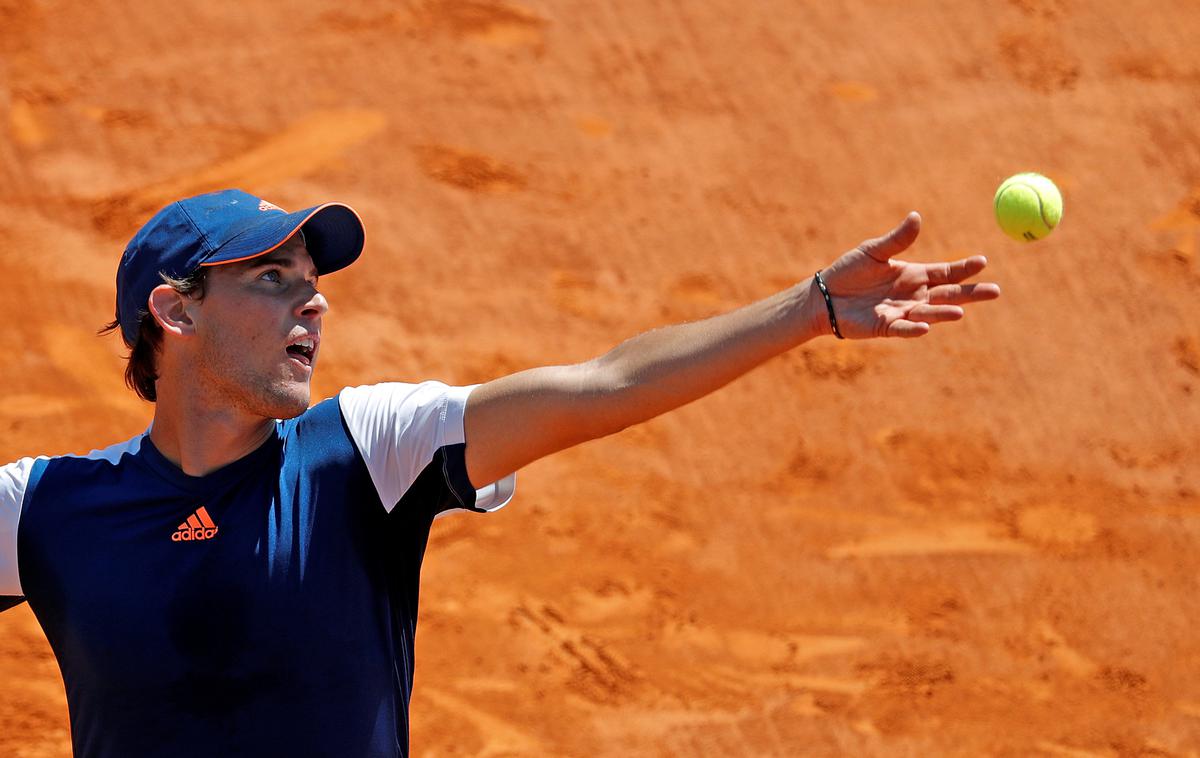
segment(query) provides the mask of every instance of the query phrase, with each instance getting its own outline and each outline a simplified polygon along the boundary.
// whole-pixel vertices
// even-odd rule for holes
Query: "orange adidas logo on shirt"
[[[177,529],[171,536],[172,541],[190,541],[211,539],[217,534],[218,528],[204,506],[200,506],[184,523],[179,525]]]

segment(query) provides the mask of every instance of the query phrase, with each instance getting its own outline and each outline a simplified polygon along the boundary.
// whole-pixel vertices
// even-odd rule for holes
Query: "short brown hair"
[[[157,399],[156,384],[158,377],[156,360],[161,348],[163,336],[162,328],[148,311],[144,309],[139,312],[139,324],[137,337],[126,358],[125,381],[128,387],[144,400],[154,403]],[[206,269],[201,267],[188,276],[176,279],[164,273],[159,274],[163,281],[181,294],[199,300],[203,299],[205,292]],[[120,328],[119,320],[114,320],[97,331],[101,335],[116,331]]]

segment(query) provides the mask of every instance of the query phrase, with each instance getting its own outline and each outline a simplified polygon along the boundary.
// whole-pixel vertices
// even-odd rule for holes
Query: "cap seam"
[[[208,237],[195,221],[185,207],[177,200],[176,204],[179,208],[181,212],[198,235],[204,242],[206,249],[205,253],[206,257],[212,254],[213,250],[213,246]]]

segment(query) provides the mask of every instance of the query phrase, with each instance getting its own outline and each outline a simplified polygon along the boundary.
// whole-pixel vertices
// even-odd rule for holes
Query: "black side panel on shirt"
[[[449,509],[461,507],[447,485],[445,477],[445,448],[437,450],[433,459],[422,471],[409,489],[387,517],[387,532],[386,572],[391,582],[392,622],[401,633],[396,641],[403,649],[398,658],[407,664],[405,673],[407,678],[402,689],[405,694],[404,712],[406,717],[413,681],[413,644],[415,637],[419,595],[419,574],[432,522],[436,514]]]
[[[444,505],[443,510],[457,507],[481,513],[487,512],[475,507],[477,493],[468,476],[465,461],[465,442],[444,447],[437,452],[443,462],[442,468],[444,480],[451,491],[451,499],[454,503]]]
[[[10,609],[24,602],[24,597],[18,596],[0,596],[0,612]]]
[[[439,448],[431,461],[422,471],[393,511],[419,511],[431,518],[447,510],[462,508],[474,510],[476,493],[467,475],[465,464],[465,444],[461,443]]]

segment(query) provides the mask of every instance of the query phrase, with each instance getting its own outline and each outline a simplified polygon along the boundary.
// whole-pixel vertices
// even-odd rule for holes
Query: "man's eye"
[[[268,270],[263,273],[260,277],[260,279],[265,279],[269,281],[277,282],[281,281],[280,274],[279,270]]]

